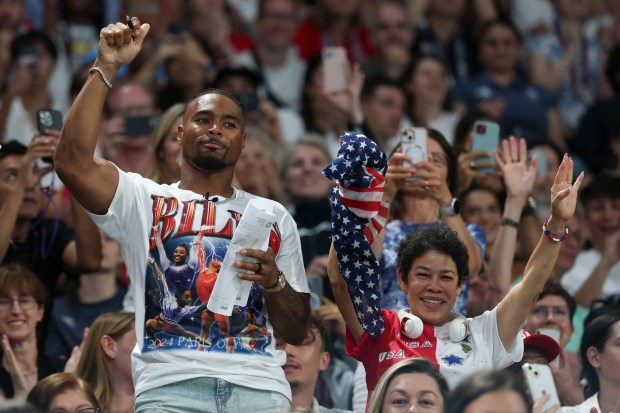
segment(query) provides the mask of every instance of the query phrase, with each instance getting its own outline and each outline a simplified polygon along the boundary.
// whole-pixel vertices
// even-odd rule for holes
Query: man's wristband
[[[511,227],[517,229],[519,229],[519,222],[509,218],[502,218],[501,223],[501,225],[503,225]]]
[[[95,67],[97,66],[93,67],[88,72],[92,74],[95,71],[99,73],[102,79],[106,85],[109,89],[112,89],[112,84],[108,79],[103,70],[99,67]]]

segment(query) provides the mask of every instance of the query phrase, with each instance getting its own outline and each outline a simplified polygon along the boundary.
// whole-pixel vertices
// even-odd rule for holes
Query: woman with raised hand
[[[544,227],[544,231],[526,267],[523,280],[510,291],[494,309],[472,319],[465,319],[452,312],[452,308],[468,274],[468,254],[466,248],[453,231],[444,226],[429,226],[413,231],[404,238],[399,247],[397,259],[398,286],[407,294],[408,306],[399,312],[379,309],[375,293],[373,257],[368,250],[368,244],[354,245],[355,230],[349,231],[334,218],[334,248],[329,252],[328,273],[337,302],[347,324],[347,350],[365,365],[369,394],[373,391],[380,376],[392,365],[402,359],[421,356],[430,359],[452,386],[474,371],[505,367],[520,359],[524,350],[520,328],[530,311],[534,298],[539,294],[550,275],[558,253],[560,244],[567,236],[566,222],[573,215],[577,200],[577,193],[583,179],[582,173],[572,185],[573,161],[566,155],[557,172],[551,192],[552,213]],[[525,162],[519,151],[511,151],[506,156],[505,163]],[[382,236],[379,232],[372,244],[375,258],[380,251]],[[338,168],[337,161],[347,161],[347,144],[341,155],[331,166]],[[339,173],[340,186],[350,183],[347,175]],[[331,202],[344,205],[336,190]],[[357,144],[373,145],[370,140],[361,142]],[[376,173],[372,173],[377,181],[381,181]],[[360,228],[365,236],[368,228]],[[344,214],[338,210],[334,215]]]

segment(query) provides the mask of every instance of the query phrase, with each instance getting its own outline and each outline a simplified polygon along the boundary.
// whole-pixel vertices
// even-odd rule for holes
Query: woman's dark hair
[[[620,45],[615,45],[609,54],[606,66],[605,67],[605,76],[608,81],[616,94],[620,94]]]
[[[406,88],[418,66],[421,62],[428,59],[433,60],[441,65],[447,77],[449,76],[450,71],[446,61],[436,54],[427,53],[418,55],[408,64],[404,71],[401,79],[401,83]],[[441,107],[445,110],[451,110],[453,105],[451,100],[449,90]],[[413,98],[412,94],[407,92],[406,94],[407,98],[407,113],[411,115],[413,112]],[[412,119],[415,124],[417,119]]]
[[[455,129],[453,145],[454,150],[457,156],[466,151],[465,146],[469,133],[471,132],[476,121],[496,121],[489,114],[478,109],[471,109],[464,114],[459,121]]]
[[[485,394],[497,391],[507,390],[511,390],[517,393],[522,399],[529,412],[530,405],[528,395],[520,382],[514,375],[507,371],[501,370],[489,370],[491,371],[478,372],[461,381],[459,385],[450,393],[445,402],[445,413],[463,413],[471,403]]]
[[[489,20],[482,23],[477,27],[475,39],[478,47],[478,53],[483,44],[483,41],[489,31],[494,28],[500,26],[507,28],[511,31],[517,40],[519,44],[523,44],[523,38],[521,34],[515,25],[511,21],[507,20],[493,19],[494,20]]]
[[[416,229],[408,233],[406,237],[402,240],[399,246],[396,260],[397,266],[402,272],[404,281],[406,281],[413,262],[429,251],[435,251],[448,256],[453,260],[456,265],[458,280],[458,285],[461,286],[469,274],[469,255],[467,249],[456,233],[446,226],[437,224],[431,224]]]
[[[620,309],[617,305],[613,307],[609,307],[599,313],[594,317],[586,320],[580,348],[580,356],[582,363],[581,379],[586,379],[587,383],[584,389],[584,394],[586,399],[590,397],[599,391],[600,385],[598,374],[596,369],[590,364],[587,354],[588,350],[593,346],[599,352],[604,352],[606,344],[610,338],[614,325],[620,321]]]
[[[323,131],[318,130],[313,119],[313,104],[311,96],[308,92],[309,86],[315,73],[320,67],[322,63],[321,55],[314,55],[307,61],[302,92],[301,113],[307,131],[323,133]]]
[[[53,374],[40,380],[31,390],[27,397],[27,402],[44,411],[48,411],[51,403],[56,396],[71,390],[81,390],[94,408],[100,409],[100,406],[91,388],[87,382],[72,373],[61,372]]]
[[[32,31],[22,34],[21,34],[14,38],[10,45],[11,58],[15,61],[23,51],[27,48],[35,46],[37,44],[41,44],[52,57],[57,60],[58,53],[55,45],[49,36],[43,32]]]
[[[440,132],[432,128],[428,128],[428,137],[438,143],[444,152],[446,159],[448,171],[447,178],[447,183],[451,193],[455,194],[458,187],[458,178],[457,157],[452,147]],[[404,211],[404,206],[402,200],[402,195],[399,191],[395,196],[390,205],[390,219],[400,219]],[[396,149],[391,153],[393,154]]]
[[[489,193],[494,196],[498,204],[501,212],[503,211],[506,194],[502,192],[498,192],[490,187],[482,184],[480,184],[474,181],[468,188],[459,195],[459,198],[464,205],[468,197],[472,192],[477,191],[484,191]]]
[[[180,282],[175,282],[175,290],[174,294],[176,299],[178,299],[184,295],[186,291],[188,291],[190,290],[186,287]]]

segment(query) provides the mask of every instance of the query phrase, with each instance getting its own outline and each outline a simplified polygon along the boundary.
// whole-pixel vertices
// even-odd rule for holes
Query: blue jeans
[[[201,377],[174,383],[145,391],[136,396],[135,405],[135,413],[157,412],[174,413],[209,413],[232,412],[250,412],[254,413],[265,412],[285,412],[290,406],[290,402],[282,393],[254,389],[233,384],[218,378]]]

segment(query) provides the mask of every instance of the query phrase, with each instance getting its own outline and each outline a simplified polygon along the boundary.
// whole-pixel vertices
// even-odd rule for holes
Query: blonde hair
[[[181,103],[177,103],[168,108],[161,116],[157,124],[153,133],[153,149],[151,159],[151,168],[146,177],[160,184],[170,184],[178,181],[179,177],[167,166],[160,154],[165,139],[170,128],[178,117],[183,115],[187,106]]]
[[[437,371],[431,362],[427,359],[419,357],[413,357],[401,361],[393,365],[387,370],[383,374],[380,378],[372,394],[368,407],[368,412],[375,413],[381,413],[383,402],[388,388],[393,379],[402,374],[413,374],[411,373],[425,374],[434,379],[443,399],[447,396],[449,389],[446,379]]]
[[[133,313],[117,312],[109,312],[101,315],[93,322],[83,347],[81,356],[77,367],[76,374],[87,382],[92,388],[104,412],[109,411],[114,389],[111,359],[107,355],[101,346],[101,338],[106,335],[116,341],[120,339],[123,335],[132,330],[135,322],[135,317]]]

